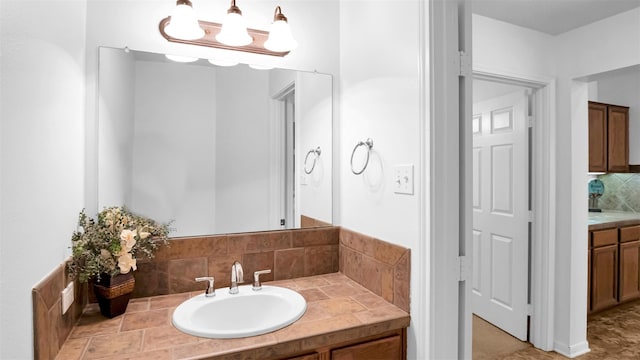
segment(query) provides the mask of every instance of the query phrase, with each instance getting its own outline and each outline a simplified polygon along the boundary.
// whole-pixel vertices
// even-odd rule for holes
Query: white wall
[[[216,206],[216,151],[214,142],[216,137],[217,107],[216,71],[214,67],[182,64],[137,61],[135,73],[135,126],[132,159],[131,203],[126,203],[135,211],[163,222],[174,220],[172,236],[214,233]],[[101,176],[100,180],[109,178]]]
[[[557,142],[557,190],[558,198],[557,215],[556,284],[556,347],[575,353],[585,344],[586,328],[587,264],[587,243],[585,235],[587,230],[587,198],[583,192],[588,170],[587,117],[586,104],[588,96],[588,83],[573,81],[592,75],[630,66],[640,63],[640,7],[632,10],[571,31],[556,37],[554,47],[558,62],[557,101],[557,139],[571,139]]]
[[[0,49],[2,65],[0,69],[1,86],[0,133],[0,289],[0,359],[28,359],[33,357],[32,311],[31,288],[69,256],[70,237],[76,225],[78,213],[83,208],[84,176],[84,86],[86,5],[84,1],[19,1],[3,0],[0,10]],[[65,14],[63,20],[52,14]]]
[[[305,72],[300,72],[297,77],[296,86],[296,106],[297,116],[296,123],[299,139],[296,151],[296,173],[300,177],[295,181],[299,183],[297,195],[300,214],[332,224],[332,185],[331,170],[333,166],[333,158],[331,129],[332,103],[332,77]],[[321,154],[316,158],[315,168],[313,164],[315,154],[309,155],[306,165],[305,161],[308,151],[317,147],[321,148]],[[305,165],[307,170],[311,174],[305,174]]]
[[[216,231],[223,233],[246,231],[254,231],[274,228],[274,224],[269,224],[269,197],[270,183],[269,124],[268,72],[257,72],[245,66],[237,66],[218,73],[217,83],[220,89],[217,93],[217,116],[218,120],[215,153],[226,155],[217,157],[216,182]],[[243,93],[242,97],[236,96]]]
[[[100,158],[98,162],[98,177],[100,182],[98,198],[101,206],[127,205],[130,201],[133,165],[134,113],[134,94],[136,74],[135,69],[135,60],[132,54],[120,50],[102,48],[100,52],[100,70],[99,77],[100,91],[98,95],[98,109],[100,121],[98,142]]]
[[[340,3],[340,122],[339,163],[333,168],[340,170],[340,226],[412,249],[412,268],[417,267],[419,256],[417,249],[420,238],[420,198],[419,187],[415,187],[414,195],[393,194],[393,166],[400,164],[414,164],[415,184],[422,182],[420,178],[419,89],[420,70],[419,35],[419,1],[344,1]],[[352,173],[349,162],[354,145],[371,137],[374,143],[369,164],[363,175],[357,176]],[[424,289],[424,285],[417,282],[418,276],[411,275],[411,308],[413,320],[421,319],[427,309],[419,308],[417,301],[419,292]],[[416,358],[417,346],[424,346],[427,340],[426,335],[416,332],[417,327],[409,327],[408,358]]]
[[[473,28],[473,71],[484,71],[516,76],[523,75],[549,76],[555,74],[556,60],[554,55],[550,48],[553,37],[549,35],[479,15],[473,14],[472,18]]]

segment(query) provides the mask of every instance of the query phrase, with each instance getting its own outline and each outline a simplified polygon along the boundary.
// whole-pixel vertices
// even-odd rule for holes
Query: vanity
[[[410,321],[409,314],[370,291],[340,272],[264,283],[292,289],[303,295],[307,302],[307,309],[302,318],[287,327],[267,334],[237,339],[210,339],[189,335],[181,332],[171,325],[171,315],[176,307],[190,297],[200,295],[200,291],[133,299],[124,315],[111,319],[103,318],[95,305],[88,305],[59,352],[57,359],[89,359],[109,355],[119,359],[295,359],[305,360],[322,359],[406,359],[406,330]]]
[[[34,316],[34,359],[90,359],[106,357],[110,359],[274,359],[375,359],[378,354],[384,354],[384,359],[405,359],[407,328],[410,324],[410,249],[340,227],[331,226],[266,232],[212,235],[171,239],[170,245],[159,249],[152,261],[139,262],[137,270],[133,272],[136,282],[134,292],[125,314],[111,319],[102,316],[86,285],[75,282],[75,299],[70,310],[62,314],[60,293],[70,281],[63,263],[33,288]],[[173,310],[188,299],[204,294],[208,282],[195,282],[196,277],[213,276],[217,292],[230,285],[230,268],[237,259],[247,275],[267,268],[273,271],[259,276],[264,286],[278,286],[296,291],[304,297],[307,307],[302,317],[288,326],[263,335],[234,339],[209,339],[183,333],[172,325]],[[249,311],[236,314],[243,317]]]

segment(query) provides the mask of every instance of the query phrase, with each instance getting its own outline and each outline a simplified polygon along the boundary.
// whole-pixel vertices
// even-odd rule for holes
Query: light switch
[[[394,184],[394,193],[401,194],[406,194],[413,195],[414,182],[413,169],[413,165],[409,164],[409,165],[395,165]]]

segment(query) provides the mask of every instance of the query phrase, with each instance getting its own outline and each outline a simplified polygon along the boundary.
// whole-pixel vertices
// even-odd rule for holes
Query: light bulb
[[[231,46],[243,46],[251,44],[253,42],[253,38],[248,33],[244,18],[242,17],[242,13],[239,8],[235,4],[235,0],[232,0],[231,6],[228,10],[220,31],[216,36],[216,40],[223,44]]]
[[[169,24],[164,29],[165,33],[173,38],[185,40],[193,40],[202,38],[205,34],[204,30],[200,27],[194,10],[189,0],[178,0],[176,6],[173,10],[171,15]]]
[[[293,50],[299,45],[293,37],[286,17],[282,14],[279,6],[277,5],[274,16],[274,21],[271,26],[268,38],[264,43],[264,47],[269,50],[276,52],[285,52]]]

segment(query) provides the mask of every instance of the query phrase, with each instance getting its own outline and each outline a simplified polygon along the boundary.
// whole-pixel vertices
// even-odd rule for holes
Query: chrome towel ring
[[[367,140],[363,142],[364,141],[359,141],[354,148],[351,155],[351,159],[350,163],[353,174],[358,175],[362,174],[365,170],[368,164],[370,156],[370,153],[373,146],[373,141],[371,138],[367,138]],[[356,151],[360,146],[366,146],[367,148],[366,159],[364,164],[361,170],[357,171],[354,168],[353,161],[354,155]]]
[[[319,146],[315,149],[312,149],[308,151],[305,157],[304,164],[304,170],[305,174],[311,174],[313,171],[316,165],[316,163],[321,153],[321,149]],[[307,170],[307,164],[309,157],[312,154],[316,154],[313,158],[313,162],[311,166],[311,169]]]

